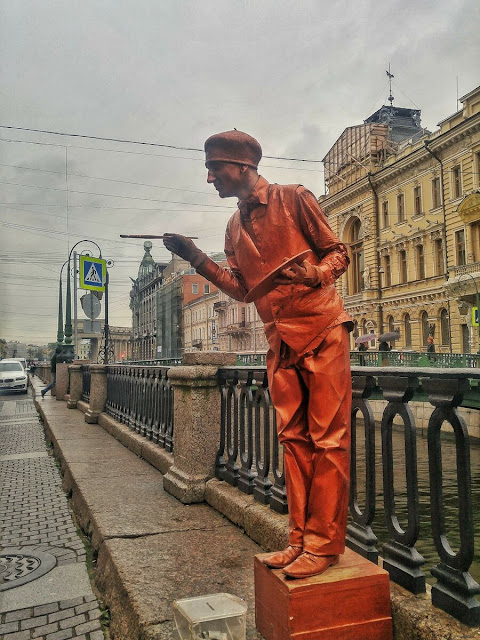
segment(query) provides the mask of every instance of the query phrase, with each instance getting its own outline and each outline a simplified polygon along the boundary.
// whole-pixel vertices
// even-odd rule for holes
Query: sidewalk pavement
[[[261,640],[262,636],[255,630],[253,559],[262,549],[219,513],[205,504],[184,505],[163,490],[161,473],[127,449],[98,425],[85,423],[82,411],[68,409],[65,403],[47,395],[42,401],[39,392],[43,385],[35,378],[33,385],[37,395],[37,404],[43,417],[48,438],[61,465],[64,489],[71,494],[73,510],[79,525],[90,537],[94,556],[94,581],[111,613],[111,635],[116,640],[170,640],[173,628],[173,600],[222,592],[232,593],[246,600],[248,606],[247,621],[247,639]]]
[[[85,547],[76,530],[61,483],[61,478],[54,459],[49,453],[40,421],[31,396],[27,397],[3,393],[0,397],[0,638],[7,640],[66,640],[71,638],[87,640],[103,640],[104,636],[100,622],[101,612],[87,575]]]

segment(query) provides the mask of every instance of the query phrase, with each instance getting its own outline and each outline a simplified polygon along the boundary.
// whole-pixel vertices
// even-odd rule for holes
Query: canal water
[[[421,568],[426,574],[428,582],[432,584],[437,580],[430,575],[430,569],[439,563],[439,557],[433,542],[430,513],[430,490],[428,460],[428,448],[426,432],[419,429],[417,433],[417,459],[419,494],[420,532],[416,548],[427,561]],[[448,542],[454,553],[459,550],[459,510],[457,484],[456,454],[453,433],[446,432],[442,437],[443,494],[445,514],[445,523]],[[407,525],[407,511],[406,490],[405,449],[403,429],[394,429],[392,439],[393,449],[396,513],[401,527],[405,529]],[[470,571],[475,580],[480,583],[480,443],[474,439],[470,444],[472,502],[475,532],[475,556]],[[376,514],[371,528],[378,539],[377,549],[382,556],[382,546],[389,538],[383,507],[383,475],[381,449],[381,432],[376,429]],[[364,490],[365,476],[364,436],[361,421],[357,418],[357,475],[359,506],[363,510],[365,494]]]

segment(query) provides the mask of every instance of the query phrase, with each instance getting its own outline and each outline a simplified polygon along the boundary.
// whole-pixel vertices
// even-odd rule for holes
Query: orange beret
[[[245,133],[237,130],[233,130],[212,135],[206,141],[204,147],[206,155],[206,164],[213,161],[221,161],[250,166],[257,168],[262,156],[262,148],[256,139]]]

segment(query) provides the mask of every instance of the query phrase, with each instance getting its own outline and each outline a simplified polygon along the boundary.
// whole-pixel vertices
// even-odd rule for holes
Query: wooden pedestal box
[[[255,556],[255,585],[256,627],[267,640],[392,640],[392,625],[388,573],[348,548],[338,564],[321,575],[306,579],[288,579],[281,571],[267,568],[261,561],[264,554]]]

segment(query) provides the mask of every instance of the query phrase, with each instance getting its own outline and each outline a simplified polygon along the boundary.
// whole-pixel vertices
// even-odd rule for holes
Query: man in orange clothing
[[[238,197],[238,209],[226,225],[225,252],[230,269],[224,269],[207,257],[191,240],[176,234],[167,234],[164,241],[166,248],[189,261],[197,271],[234,299],[241,300],[266,275],[288,258],[310,249],[311,257],[282,271],[275,281],[275,288],[255,302],[264,326],[270,349],[267,355],[267,368],[271,397],[276,410],[279,441],[284,445],[284,465],[289,514],[289,546],[284,550],[270,554],[264,561],[271,568],[281,568],[290,578],[301,578],[319,574],[338,562],[338,556],[344,551],[348,504],[351,389],[348,332],[353,325],[333,284],[349,265],[346,248],[333,233],[313,194],[302,186],[270,184],[256,172],[262,153],[259,143],[247,134],[235,130],[213,135],[205,142],[207,181],[215,186],[221,198]]]

